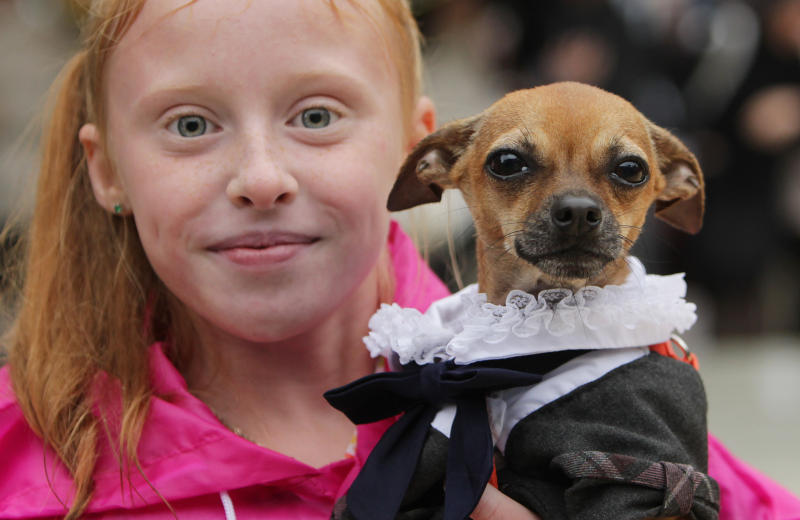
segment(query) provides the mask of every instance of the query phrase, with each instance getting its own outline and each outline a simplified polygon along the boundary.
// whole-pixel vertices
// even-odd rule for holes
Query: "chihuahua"
[[[480,115],[451,123],[424,139],[406,160],[389,198],[388,209],[395,211],[440,200],[443,189],[458,188],[469,206],[477,232],[478,285],[493,303],[501,303],[512,288],[534,293],[548,288],[600,286],[622,282],[629,272],[624,258],[639,235],[650,207],[655,203],[655,215],[680,230],[693,234],[700,231],[704,209],[704,180],[696,158],[673,134],[649,121],[626,100],[597,88],[569,81],[511,93]]]
[[[545,374],[538,384],[487,395],[499,488],[546,520],[571,519],[718,518],[718,489],[707,472],[706,400],[696,369],[652,347],[669,343],[671,330],[688,328],[694,320],[694,307],[682,300],[685,287],[681,274],[668,277],[646,276],[640,263],[627,255],[640,234],[650,208],[655,205],[655,216],[692,235],[700,230],[704,211],[704,180],[697,159],[679,139],[647,119],[626,100],[595,87],[568,81],[510,93],[479,115],[452,122],[421,141],[406,159],[388,199],[389,210],[401,210],[440,199],[444,189],[460,189],[474,219],[479,289],[434,303],[434,316],[457,316],[464,301],[479,302],[454,328],[452,342],[442,335],[438,324],[426,325],[417,337],[396,339],[423,319],[415,314],[406,323],[402,309],[382,308],[369,324],[374,330],[387,323],[386,344],[415,346],[435,337],[413,360],[418,364],[440,364],[443,359],[466,364],[486,358],[485,352],[520,365],[527,363]],[[440,411],[431,424],[412,479],[395,518],[456,518],[447,509],[451,473],[445,473],[451,426]],[[573,312],[581,325],[573,335],[555,322]],[[354,514],[344,501],[334,518],[377,518],[371,513]],[[641,321],[656,333],[637,336],[633,332]],[[605,326],[614,333],[582,339]],[[475,339],[482,326],[491,333],[492,339]],[[689,324],[677,318],[691,306]],[[651,303],[664,296],[673,307]],[[605,307],[592,307],[592,301],[613,302]],[[380,334],[364,341],[380,344]],[[368,483],[357,494],[370,495]],[[514,361],[521,352],[534,356]],[[613,291],[599,298],[605,286]],[[650,293],[643,288],[654,279]],[[482,490],[480,478],[472,489]]]

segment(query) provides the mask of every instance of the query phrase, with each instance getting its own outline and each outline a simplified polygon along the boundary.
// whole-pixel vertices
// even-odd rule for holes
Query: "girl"
[[[398,1],[266,1],[106,0],[93,2],[85,21],[84,47],[64,69],[51,123],[47,129],[35,217],[31,228],[21,309],[7,343],[9,364],[0,379],[0,447],[3,479],[0,483],[0,517],[89,516],[328,518],[387,423],[357,429],[321,398],[324,391],[375,370],[360,339],[378,302],[396,299],[421,308],[446,292],[419,260],[407,238],[390,221],[384,205],[395,172],[409,147],[434,127],[432,104],[418,94],[419,64],[416,27],[406,5]]]
[[[383,208],[395,173],[408,149],[435,126],[433,107],[419,92],[419,56],[416,25],[402,0],[95,0],[84,21],[84,48],[65,66],[45,137],[36,208],[31,226],[20,310],[5,344],[10,362],[0,373],[0,489],[0,517],[327,518],[387,426],[386,421],[356,428],[323,401],[321,393],[376,370],[361,341],[368,319],[382,300],[422,309],[446,293]],[[752,500],[740,517],[768,517],[788,496],[746,471],[717,448],[711,464],[722,486]],[[534,518],[491,487],[472,518]]]

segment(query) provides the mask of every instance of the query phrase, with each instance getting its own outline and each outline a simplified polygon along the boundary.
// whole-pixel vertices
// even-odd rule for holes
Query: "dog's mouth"
[[[553,197],[537,211],[529,215],[522,229],[515,236],[513,245],[517,256],[542,272],[548,280],[546,284],[564,284],[568,286],[588,282],[598,278],[606,267],[624,253],[623,240],[616,218],[605,206],[593,196],[580,192],[571,192]]]
[[[617,258],[611,251],[578,245],[539,252],[534,252],[525,247],[524,242],[517,240],[515,244],[516,253],[522,259],[530,263],[551,277],[561,279],[588,279],[597,275],[611,262]]]

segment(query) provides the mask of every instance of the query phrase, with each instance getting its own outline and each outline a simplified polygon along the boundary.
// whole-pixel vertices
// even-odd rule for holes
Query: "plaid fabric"
[[[702,502],[703,510],[710,508],[718,512],[719,504],[719,491],[717,483],[707,475],[689,465],[667,462],[653,462],[625,455],[595,451],[568,452],[553,459],[553,465],[560,468],[567,477],[574,479],[596,479],[644,486],[665,491],[659,516],[685,516],[691,514],[697,518],[705,518],[706,514],[702,514],[693,506],[698,502]]]

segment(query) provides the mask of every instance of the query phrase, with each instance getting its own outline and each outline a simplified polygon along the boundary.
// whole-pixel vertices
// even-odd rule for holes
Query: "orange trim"
[[[492,472],[490,477],[489,484],[495,487],[495,488],[499,488],[498,479],[497,475],[496,464],[493,463]]]
[[[680,348],[682,355],[677,354],[673,348],[674,341],[670,340],[665,342],[649,346],[651,352],[654,352],[664,356],[688,363],[697,370],[699,370],[699,362],[696,356],[691,352]]]

